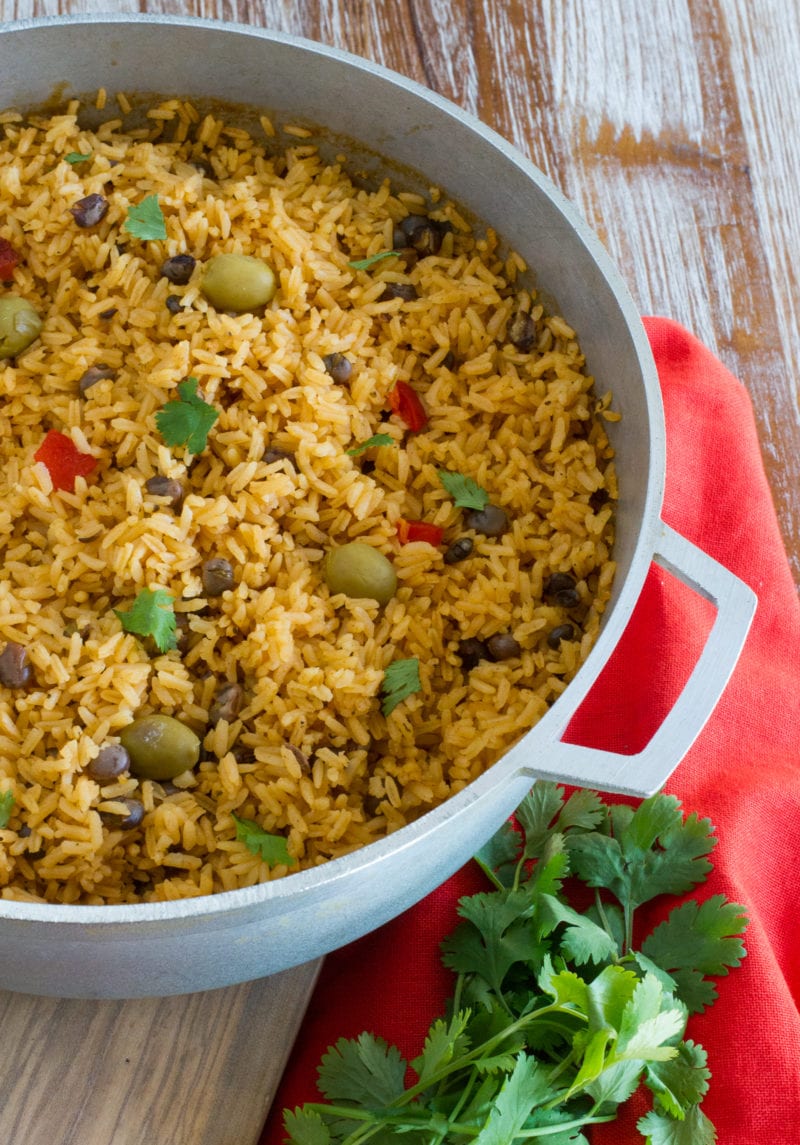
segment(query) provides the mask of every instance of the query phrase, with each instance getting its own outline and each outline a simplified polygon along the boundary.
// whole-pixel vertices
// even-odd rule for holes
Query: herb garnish
[[[391,435],[384,433],[377,433],[355,447],[346,451],[349,456],[358,456],[373,447],[391,445],[396,444],[394,439]]]
[[[15,803],[15,797],[11,791],[0,792],[0,829],[5,829],[8,825],[10,821]]]
[[[88,160],[91,158],[92,153],[71,152],[64,156],[65,161],[71,165],[75,165]]]
[[[396,256],[400,253],[394,249],[377,253],[374,255],[361,260],[352,261],[348,262],[348,266],[357,270],[364,270],[368,269],[377,262],[389,257]]]
[[[171,447],[186,446],[194,456],[206,449],[208,433],[219,416],[219,411],[197,395],[198,381],[194,376],[178,383],[179,398],[170,401],[155,415],[157,426],[166,444]]]
[[[232,817],[236,824],[236,838],[244,842],[250,852],[258,855],[271,867],[283,864],[288,865],[294,865],[297,861],[288,853],[285,836],[265,832],[256,821],[240,817],[232,813]]]
[[[152,638],[161,653],[177,648],[176,623],[173,597],[163,589],[152,590],[145,588],[138,593],[130,610],[126,611],[118,610],[114,611],[125,631],[138,636]]]
[[[147,196],[137,204],[130,206],[123,224],[125,230],[135,237],[144,240],[162,240],[167,238],[167,232],[164,218],[156,193]]]
[[[471,478],[458,473],[454,473],[443,470],[439,470],[438,474],[441,482],[448,493],[453,497],[456,507],[462,507],[481,510],[489,503],[489,494]]]
[[[404,700],[409,696],[421,690],[421,684],[419,674],[419,658],[409,658],[392,661],[385,669],[382,687],[383,696],[381,708],[383,715],[387,716]]]
[[[290,1145],[350,1145],[394,1139],[441,1145],[520,1145],[527,1140],[557,1145],[589,1145],[582,1128],[616,1119],[617,1110],[645,1082],[654,1108],[637,1122],[649,1145],[713,1145],[716,1130],[700,1108],[710,1077],[703,1048],[684,1037],[688,1016],[713,1000],[715,987],[705,977],[738,965],[745,952],[740,938],[747,921],[741,907],[718,895],[699,905],[693,899],[678,907],[634,950],[629,923],[637,906],[664,893],[685,894],[705,879],[710,865],[706,858],[715,844],[709,820],[683,816],[678,799],[660,793],[633,807],[604,804],[596,793],[578,789],[566,800],[563,788],[540,780],[516,812],[520,831],[507,823],[476,856],[494,889],[460,899],[461,923],[443,944],[443,961],[457,976],[446,1014],[432,1023],[419,1056],[409,1064],[416,1077],[406,1084],[408,1066],[396,1048],[368,1032],[353,1040],[341,1039],[322,1057],[317,1084],[328,1103],[310,1103],[284,1114]],[[595,888],[595,902],[581,913],[563,884],[568,873]]]

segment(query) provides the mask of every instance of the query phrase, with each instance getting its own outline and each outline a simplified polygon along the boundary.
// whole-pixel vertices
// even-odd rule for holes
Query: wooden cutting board
[[[321,965],[319,960],[261,981],[187,996],[120,1001],[94,1001],[42,998],[0,991],[0,1142],[9,1145],[256,1145]]]

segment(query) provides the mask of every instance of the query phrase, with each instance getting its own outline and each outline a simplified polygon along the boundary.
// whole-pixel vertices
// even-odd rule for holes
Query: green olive
[[[353,598],[371,598],[385,605],[394,596],[397,586],[397,577],[391,562],[376,548],[361,542],[352,542],[330,551],[323,561],[323,574],[331,594],[342,593]]]
[[[200,751],[200,740],[192,730],[173,717],[162,714],[152,714],[135,720],[120,732],[119,737],[130,758],[130,771],[139,778],[166,780],[176,777],[194,766],[198,762]]]
[[[232,253],[225,253],[213,257],[206,262],[200,286],[203,294],[216,309],[239,313],[255,310],[267,304],[273,297],[276,291],[276,280],[274,272],[268,264],[255,257]]]
[[[0,297],[0,358],[11,358],[21,353],[36,339],[42,329],[42,319],[29,301],[13,294]]]

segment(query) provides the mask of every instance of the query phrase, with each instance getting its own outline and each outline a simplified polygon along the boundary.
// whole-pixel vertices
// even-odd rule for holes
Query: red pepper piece
[[[74,444],[71,438],[64,434],[54,430],[49,430],[41,445],[34,455],[34,459],[45,464],[55,489],[73,492],[76,476],[87,476],[96,468],[97,460],[90,455],[81,453]]]
[[[424,541],[436,547],[441,544],[444,531],[442,527],[424,521],[409,521],[400,517],[397,523],[397,534],[401,545],[417,541]]]
[[[6,282],[11,280],[15,268],[20,261],[20,256],[17,252],[7,240],[0,238],[0,281]]]
[[[400,417],[412,431],[416,432],[424,428],[428,421],[427,414],[421,401],[415,390],[409,384],[399,380],[388,395],[388,400],[391,410]]]

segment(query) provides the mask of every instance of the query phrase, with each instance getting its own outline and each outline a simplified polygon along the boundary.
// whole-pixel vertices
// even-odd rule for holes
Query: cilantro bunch
[[[328,1103],[309,1103],[284,1115],[290,1145],[385,1145],[396,1138],[408,1145],[522,1145],[525,1141],[559,1145],[588,1145],[585,1128],[615,1119],[619,1107],[644,1083],[652,1096],[652,1110],[640,1119],[637,1127],[649,1145],[712,1145],[717,1134],[700,1107],[710,1077],[703,1048],[684,1037],[688,1019],[717,997],[709,975],[724,975],[743,958],[744,909],[717,894],[701,904],[689,898],[635,945],[635,911],[661,894],[683,895],[705,880],[711,867],[708,856],[716,843],[709,820],[683,815],[678,799],[660,793],[634,807],[606,804],[593,792],[578,790],[566,799],[564,789],[540,780],[518,808],[515,827],[507,823],[475,857],[494,888],[460,900],[461,924],[443,943],[443,962],[455,972],[455,987],[445,1015],[430,1026],[420,1055],[408,1064],[397,1049],[369,1032],[330,1047],[318,1070],[318,1087]]]

